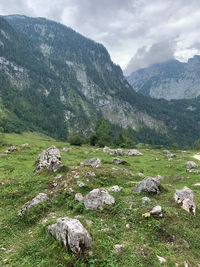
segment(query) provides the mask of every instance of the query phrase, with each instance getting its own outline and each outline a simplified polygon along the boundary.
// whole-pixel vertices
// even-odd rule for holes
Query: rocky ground
[[[33,134],[19,135],[6,135],[6,145],[0,148],[0,174],[0,266],[7,266],[134,266],[200,266],[200,229],[199,225],[200,183],[200,164],[197,157],[193,158],[198,152],[186,151],[153,150],[148,148],[136,150],[114,150],[91,147],[87,146],[79,147],[70,146],[66,143],[58,142],[45,136]]]

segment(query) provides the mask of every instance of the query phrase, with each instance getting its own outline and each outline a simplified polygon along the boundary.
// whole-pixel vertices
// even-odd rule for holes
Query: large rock
[[[117,148],[119,149],[110,149],[109,152],[110,155],[123,155],[124,154],[123,149]]]
[[[139,156],[144,155],[142,153],[135,149],[129,149],[131,150],[127,150],[125,154],[125,155],[130,156]]]
[[[45,168],[49,170],[54,172],[58,170],[59,168],[63,167],[63,165],[61,161],[61,157],[60,152],[55,146],[52,146],[42,152],[38,157],[35,163],[36,164],[36,168],[35,168],[34,172],[37,172]]]
[[[22,216],[26,211],[27,210],[40,203],[45,201],[46,199],[47,201],[48,196],[47,198],[47,194],[43,193],[41,193],[36,196],[36,197],[29,201],[25,203],[24,207],[20,210],[18,210],[17,214],[20,216]]]
[[[84,197],[84,204],[86,208],[86,209],[90,210],[94,210],[98,209],[102,210],[105,204],[106,205],[111,205],[115,203],[115,201],[114,197],[109,194],[107,190],[103,189],[95,189],[90,192]]]
[[[47,231],[52,235],[54,236],[66,246],[70,246],[69,247],[74,254],[79,254],[84,251],[84,249],[91,246],[92,239],[88,232],[83,226],[80,222],[79,220],[70,218],[68,217],[63,217],[65,218],[61,218],[57,219],[56,223],[51,225],[47,227]]]
[[[82,165],[88,166],[97,167],[101,165],[101,160],[98,158],[91,158],[89,159],[88,159],[83,162],[81,162],[81,166]]]
[[[194,200],[194,195],[192,190],[185,186],[184,188],[180,190],[176,190],[174,194],[174,198],[177,203],[182,204],[182,208],[188,212],[193,214],[194,216],[196,212],[196,207],[193,200]]]
[[[189,169],[197,167],[197,164],[193,161],[189,161],[184,164],[188,169]]]
[[[136,192],[140,192],[138,193],[144,192],[158,194],[160,190],[160,181],[157,179],[150,177],[146,177],[146,178],[142,180],[139,184],[134,190]]]

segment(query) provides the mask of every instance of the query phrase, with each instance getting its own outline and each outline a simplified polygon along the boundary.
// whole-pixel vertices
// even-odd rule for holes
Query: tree
[[[195,149],[199,150],[200,148],[200,139],[199,139],[195,141],[194,145]]]
[[[97,122],[95,130],[96,131],[97,143],[100,147],[107,146],[105,145],[110,145],[111,141],[111,128],[108,122],[104,119],[99,119]]]

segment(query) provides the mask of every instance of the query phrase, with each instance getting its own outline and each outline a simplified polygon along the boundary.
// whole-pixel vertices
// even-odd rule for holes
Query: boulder
[[[156,217],[162,217],[162,210],[161,206],[155,206],[151,211],[146,213],[142,214],[142,217],[147,218],[151,216]]]
[[[34,172],[37,172],[45,168],[49,170],[54,172],[58,170],[59,168],[63,167],[63,165],[61,161],[61,157],[60,152],[55,146],[52,146],[42,152],[38,157],[35,163],[36,164],[36,168],[35,168]]]
[[[127,165],[128,163],[124,160],[122,160],[118,158],[114,158],[112,162],[112,163],[116,164]]]
[[[192,190],[185,186],[184,188],[180,190],[176,190],[174,194],[174,198],[176,202],[182,205],[182,209],[186,210],[187,212],[192,214],[195,215],[196,211],[196,207],[193,200],[194,199],[194,195]]]
[[[80,222],[79,220],[70,218],[68,217],[63,217],[65,218],[61,218],[57,219],[56,223],[51,225],[47,227],[47,231],[52,235],[54,236],[66,246],[70,246],[69,247],[74,254],[80,254],[85,251],[83,250],[86,248],[91,247],[91,243],[92,241],[91,237],[88,232],[83,226]]]
[[[111,150],[110,148],[109,153],[111,155],[123,155],[124,154],[123,149],[117,148],[119,149],[113,149]]]
[[[142,153],[135,149],[129,149],[131,150],[127,150],[125,154],[127,156],[139,156],[144,155]]]
[[[70,150],[66,147],[64,147],[63,150],[63,152],[68,152]]]
[[[88,166],[97,167],[101,165],[101,160],[98,158],[91,158],[89,159],[88,159],[83,162],[81,162],[81,166],[82,165]]]
[[[197,164],[193,161],[189,161],[184,164],[188,169],[195,168],[197,167]]]
[[[120,192],[121,190],[121,188],[117,185],[113,186],[112,187],[108,189],[108,191],[113,192]]]
[[[138,193],[144,192],[158,194],[160,190],[160,181],[154,178],[150,177],[146,177],[146,178],[142,180],[139,184],[134,190],[136,192],[140,192]]]
[[[5,151],[6,154],[8,154],[13,152],[17,150],[16,146],[12,145],[14,146],[12,146]]]
[[[22,216],[26,211],[27,210],[38,204],[47,200],[48,199],[47,194],[43,193],[41,193],[36,196],[36,197],[29,201],[25,203],[25,204],[21,210],[18,210],[17,214],[19,215],[17,216]]]
[[[106,146],[103,148],[103,152],[107,152],[111,149],[110,148]]]
[[[94,210],[98,209],[102,210],[105,204],[106,205],[111,205],[115,203],[115,201],[114,197],[109,194],[107,190],[103,189],[95,189],[90,192],[84,197],[84,204],[86,208],[86,209],[90,210]]]

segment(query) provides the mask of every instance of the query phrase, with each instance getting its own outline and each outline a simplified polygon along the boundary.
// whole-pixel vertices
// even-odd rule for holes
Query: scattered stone
[[[200,186],[200,183],[195,183],[197,184],[193,184],[193,186]]]
[[[196,207],[193,200],[194,199],[194,195],[192,190],[185,186],[184,188],[180,190],[176,190],[174,194],[174,198],[177,203],[182,204],[182,208],[187,211],[187,212],[192,214],[195,215],[196,211]]]
[[[123,154],[123,149],[117,148],[119,149],[110,149],[109,152],[110,155],[121,155],[121,157],[124,153]]]
[[[139,184],[134,190],[136,192],[140,192],[138,193],[144,192],[158,194],[160,190],[160,181],[154,178],[150,177],[146,177],[146,178],[142,180]]]
[[[6,150],[5,153],[7,154],[11,153],[15,151],[17,151],[17,150],[16,146],[12,146]]]
[[[138,176],[142,178],[144,177],[144,174],[142,173],[138,173]]]
[[[56,223],[51,225],[47,227],[47,230],[50,234],[54,236],[66,246],[68,245],[71,250],[74,254],[81,254],[81,252],[83,252],[85,248],[91,247],[91,243],[92,241],[91,237],[88,232],[83,226],[80,222],[79,220],[70,218],[68,217],[64,217],[66,218],[61,218],[57,219]]]
[[[76,201],[80,202],[81,201],[84,199],[83,195],[80,193],[76,193],[75,195],[75,199],[74,197],[75,201]]]
[[[63,152],[68,152],[69,150],[69,148],[65,147],[63,148]]]
[[[161,206],[155,206],[151,211],[146,213],[142,214],[142,217],[147,218],[151,216],[156,217],[162,217],[162,210]]]
[[[170,153],[169,153],[166,155],[168,159],[172,159],[174,156],[174,154]]]
[[[71,188],[68,189],[68,194],[71,195],[73,194],[74,190]]]
[[[126,224],[126,229],[130,229],[130,224]]]
[[[187,169],[186,171],[190,173],[196,174],[200,174],[200,170],[192,169]]]
[[[80,178],[80,175],[75,175],[74,178],[76,179]]]
[[[104,232],[108,232],[112,230],[109,228],[104,228],[99,231]]]
[[[84,219],[84,216],[82,215],[76,215],[75,218],[78,219]]]
[[[26,211],[27,210],[40,203],[46,201],[48,197],[47,198],[47,194],[43,193],[41,193],[36,196],[36,197],[29,201],[25,203],[25,204],[21,210],[18,210],[17,214],[19,215],[17,216],[22,216]]]
[[[55,179],[59,179],[63,177],[62,176],[61,174],[57,174],[55,177]]]
[[[143,205],[144,204],[150,202],[151,201],[150,198],[146,197],[143,197],[142,200]]]
[[[105,204],[110,205],[114,204],[115,202],[115,201],[114,197],[109,194],[107,190],[103,189],[95,189],[90,192],[84,197],[84,204],[86,208],[86,209],[93,210],[99,209],[102,210]]]
[[[46,168],[50,171],[56,172],[59,168],[63,167],[63,165],[61,161],[61,157],[60,152],[55,146],[52,146],[42,152],[38,157],[35,163],[36,164],[36,168],[35,168],[34,172],[37,172],[45,168]]]
[[[89,159],[88,159],[83,162],[81,162],[81,165],[90,166],[95,167],[99,167],[101,164],[101,160],[98,158],[91,158]]]
[[[157,257],[160,263],[162,264],[167,262],[165,258],[162,257],[157,255]]]
[[[85,175],[85,177],[89,177],[92,178],[96,177],[96,174],[93,172],[87,172]]]
[[[155,161],[159,161],[160,159],[159,158],[155,158]]]
[[[23,144],[22,143],[21,147],[25,148],[29,147],[29,144],[27,143]]]
[[[128,164],[125,160],[122,160],[118,158],[114,158],[112,162],[112,163],[117,164],[125,165]]]
[[[103,148],[103,152],[107,152],[111,149],[110,148],[106,146]]]
[[[121,191],[121,188],[117,185],[113,186],[112,187],[108,189],[108,191],[113,192],[117,192]]]
[[[90,220],[86,220],[87,225],[91,227],[93,224],[94,223]]]
[[[196,163],[192,161],[189,161],[184,164],[188,169],[195,168],[197,167],[197,164]]]
[[[170,151],[168,150],[163,150],[163,153],[166,154],[170,154]]]
[[[115,245],[114,246],[114,250],[116,254],[117,254],[121,253],[124,247],[125,246],[121,244],[117,244]]]
[[[132,150],[127,150],[125,154],[125,155],[130,156],[142,156],[143,154],[137,150],[135,149],[130,149]]]
[[[80,187],[85,187],[86,186],[85,183],[81,182],[82,181],[77,181],[77,185]]]

